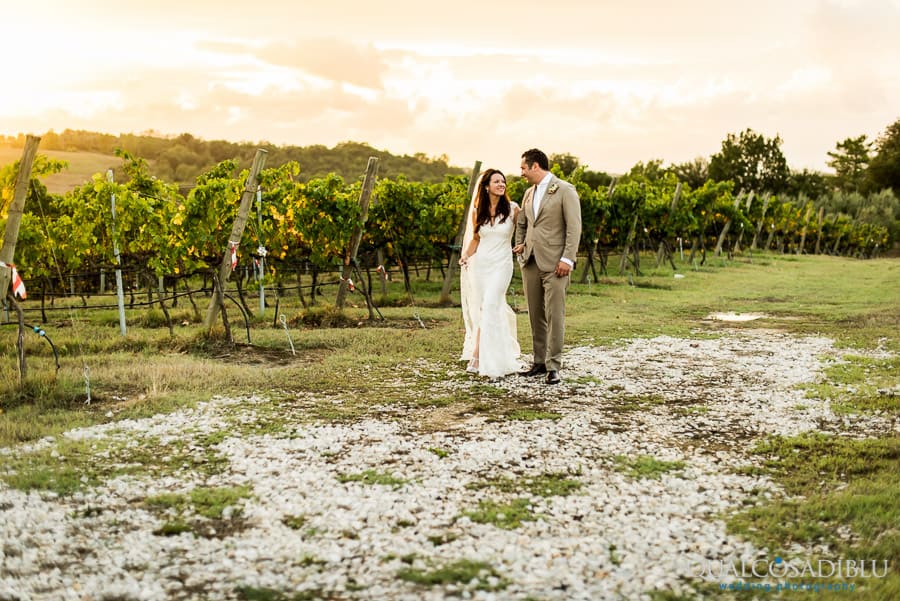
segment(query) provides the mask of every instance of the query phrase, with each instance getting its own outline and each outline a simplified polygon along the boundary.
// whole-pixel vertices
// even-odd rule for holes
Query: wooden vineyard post
[[[356,263],[357,254],[367,217],[368,209],[374,186],[378,163],[378,157],[369,157],[359,202],[360,208],[360,223],[354,227],[349,244],[344,257],[341,278],[336,301],[336,308],[343,309],[351,274]],[[367,292],[366,297],[368,303],[370,298]]]
[[[26,140],[15,183],[13,199],[9,209],[2,248],[0,248],[0,261],[5,265],[14,265],[14,258],[20,224],[24,210],[24,206],[30,184],[32,167],[39,143],[41,138],[28,135]],[[11,281],[12,269],[4,266],[0,271],[0,298],[5,298]]]
[[[470,178],[465,207],[461,221],[451,253],[450,260],[443,284],[439,302],[447,305],[450,301],[450,290],[456,275],[458,265],[458,261],[461,254],[461,245],[464,238],[466,229],[468,227],[467,218],[475,186],[479,174],[482,162],[479,160],[474,164]]]
[[[714,252],[714,256],[720,256],[725,238],[729,231],[732,222],[731,217],[727,218],[722,231],[719,236]],[[743,195],[743,191],[735,198],[734,209],[737,210]]]
[[[641,185],[641,197],[634,209],[634,216],[631,227],[627,236],[623,253],[620,260],[619,273],[624,274],[627,263],[629,259],[629,254],[633,252],[633,258],[632,260],[634,275],[637,276],[641,275],[639,267],[639,254],[636,241],[637,228],[637,224],[646,199],[646,193],[643,182]]]
[[[764,193],[763,201],[764,199],[763,206],[759,221],[751,245],[751,250],[756,250],[758,240],[765,222],[765,217],[770,199],[770,193]]]
[[[668,259],[673,269],[673,270],[677,269],[667,240],[666,240],[664,236],[660,242],[657,254],[656,265],[657,269],[659,267],[663,260]],[[673,215],[675,212],[682,188],[682,183],[678,181],[669,210],[669,216]]]
[[[818,214],[817,221],[817,238],[814,252],[816,255],[820,254],[821,247],[822,233],[824,218],[824,207],[820,207]]]
[[[267,151],[258,148],[242,195],[238,213],[234,223],[218,270],[217,293],[212,294],[204,323],[205,328],[211,328],[215,320],[216,314],[220,309],[224,309],[224,285],[232,271],[231,254],[231,246],[239,247],[242,235],[247,223],[249,210],[255,196],[258,175],[264,167]]]
[[[841,239],[843,235],[843,230],[838,231],[833,245],[831,251],[831,255],[838,255],[838,251]],[[838,220],[838,216],[836,212],[833,217],[833,224],[836,225]]]
[[[13,199],[9,209],[2,248],[0,248],[0,296],[16,309],[19,324],[16,347],[17,346],[19,385],[24,383],[27,373],[24,349],[24,314],[16,302],[14,290],[10,290],[15,251],[20,224],[31,179],[31,172],[34,160],[41,137],[28,135],[26,140],[15,183]]]
[[[741,230],[735,243],[733,251],[736,254],[741,253],[741,243],[742,243],[744,234],[743,223],[741,225]],[[750,209],[754,195],[752,190],[747,196],[744,209],[744,215],[750,215]]]
[[[599,241],[599,237],[591,240],[591,243],[588,247],[587,263],[582,273],[580,283],[585,284],[590,273],[593,277],[593,281],[597,281],[597,275],[594,263],[594,256],[598,249]],[[611,199],[616,187],[617,180],[614,176],[610,182],[607,191],[607,199]],[[600,251],[601,269],[601,273],[605,273],[605,260],[602,251]]]
[[[636,211],[629,233],[626,240],[624,251],[620,260],[619,271],[620,274],[624,274],[626,266],[628,261],[628,257],[634,243],[636,236],[636,229],[639,216],[639,211]],[[635,262],[633,266],[634,267],[635,275],[639,275],[639,265]],[[637,253],[635,251],[635,257],[637,257]]]
[[[767,251],[770,249],[774,236],[775,231],[775,227],[774,222],[769,229],[769,231],[766,243],[763,250]]]
[[[805,250],[805,243],[809,221],[812,214],[813,209],[811,205],[807,207],[806,213],[804,217],[800,243],[797,249],[796,253],[797,255],[804,254]]]

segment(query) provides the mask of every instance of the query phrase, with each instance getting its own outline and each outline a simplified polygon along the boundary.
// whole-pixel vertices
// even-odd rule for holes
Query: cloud
[[[364,88],[377,89],[383,88],[381,79],[388,68],[379,51],[370,45],[361,45],[334,39],[301,39],[290,43],[283,42],[267,44],[261,47],[233,42],[207,41],[200,43],[198,47],[215,52],[253,57],[264,64],[301,71],[328,81],[343,82]]]

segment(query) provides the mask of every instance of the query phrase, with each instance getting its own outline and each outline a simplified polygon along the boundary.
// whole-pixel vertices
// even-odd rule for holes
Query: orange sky
[[[167,134],[190,133],[201,138],[303,145],[362,141],[395,153],[447,154],[453,164],[467,167],[475,161],[516,172],[522,150],[531,147],[574,154],[593,169],[621,173],[639,161],[682,162],[717,152],[725,136],[749,127],[767,136],[780,135],[790,167],[826,170],[827,152],[844,138],[867,134],[872,140],[900,114],[900,0],[682,0],[459,1],[446,4],[453,13],[437,17],[437,4],[419,1],[352,2],[344,0],[259,0],[250,3],[225,0],[32,0],[5,5],[2,34],[6,86],[0,97],[0,134],[35,133],[68,128],[120,133],[155,131]]]

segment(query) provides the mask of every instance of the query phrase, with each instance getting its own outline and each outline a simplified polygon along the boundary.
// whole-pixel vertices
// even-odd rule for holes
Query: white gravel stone
[[[238,599],[238,586],[332,593],[346,599],[442,599],[454,595],[468,599],[639,599],[656,589],[688,594],[695,567],[705,559],[750,558],[766,552],[726,533],[722,516],[756,490],[773,491],[771,482],[735,472],[757,460],[747,452],[761,436],[817,430],[840,431],[859,436],[898,428],[877,416],[837,417],[823,400],[808,397],[796,386],[816,380],[824,362],[842,359],[828,339],[743,330],[715,339],[642,338],[613,348],[575,347],[566,353],[562,385],[549,389],[539,381],[510,377],[490,384],[542,403],[543,410],[560,413],[559,419],[491,422],[478,415],[435,433],[418,428],[423,413],[385,408],[391,419],[367,419],[348,424],[299,424],[281,435],[241,436],[235,424],[251,425],[277,409],[266,397],[218,398],[185,411],[69,431],[62,436],[71,440],[118,441],[138,449],[149,441],[205,459],[204,436],[230,432],[214,450],[227,459],[228,469],[214,477],[188,471],[166,476],[122,476],[68,497],[17,491],[0,483],[0,599]],[[226,508],[212,539],[187,533],[166,537],[153,533],[178,512],[153,511],[143,499],[165,493],[187,494],[197,486],[243,486],[251,488],[252,496]],[[525,495],[472,484],[498,478],[521,479],[549,472],[568,474],[583,485],[572,495],[529,499],[538,518],[510,531],[466,517],[484,499],[503,503]],[[397,578],[401,568],[435,569],[460,559],[489,563],[507,586],[497,590],[477,590],[477,585],[500,586],[498,578],[426,588]],[[622,472],[619,457],[634,458],[640,455],[686,464],[656,479],[636,479]],[[435,390],[466,389],[481,382],[424,362],[414,367],[423,375],[447,374]],[[370,469],[404,481],[394,486],[339,480]],[[0,451],[2,457],[49,449],[61,460],[54,437]],[[304,518],[299,530],[287,526],[286,518]],[[638,410],[623,410],[622,402],[640,402]],[[428,450],[446,450],[445,458]]]

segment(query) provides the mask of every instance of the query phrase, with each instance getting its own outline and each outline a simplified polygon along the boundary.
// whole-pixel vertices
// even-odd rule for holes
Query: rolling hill
[[[54,159],[68,162],[68,168],[59,173],[44,177],[41,181],[46,185],[50,193],[63,194],[88,181],[97,173],[104,173],[110,168],[118,168],[123,161],[116,156],[90,152],[77,152],[49,150],[45,151],[38,149],[39,153]],[[0,147],[0,168],[21,159],[22,148]]]

